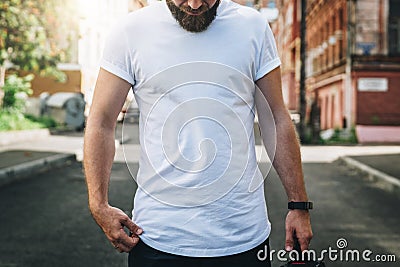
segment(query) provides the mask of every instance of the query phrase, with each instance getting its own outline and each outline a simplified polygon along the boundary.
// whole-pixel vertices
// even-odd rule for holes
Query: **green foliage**
[[[355,128],[352,128],[350,132],[350,133],[345,132],[345,130],[336,128],[333,135],[332,136],[329,140],[325,140],[324,143],[327,144],[331,145],[348,144],[357,144],[358,142],[355,130]]]
[[[39,123],[40,124],[45,128],[55,128],[59,126],[59,124],[52,118],[48,116],[37,117],[30,115],[25,115],[25,118],[33,122]]]
[[[2,102],[2,108],[8,110],[15,112],[21,112],[24,106],[25,102],[23,98],[21,98],[21,94],[25,94],[28,95],[32,94],[31,82],[35,76],[31,74],[24,77],[19,77],[14,74],[7,76],[4,85],[2,89],[4,93],[4,96]]]
[[[62,81],[66,79],[65,75],[56,69],[56,65],[61,59],[66,57],[63,48],[67,49],[68,47],[61,48],[58,44],[65,40],[56,40],[59,26],[64,17],[60,15],[63,5],[59,1],[53,0],[40,0],[36,1],[28,0],[2,0],[0,3],[0,66],[4,66],[7,61],[19,69],[38,73],[41,75],[51,75]],[[72,16],[72,13],[67,16]],[[69,34],[64,35],[69,36]]]
[[[18,111],[10,109],[2,109],[0,112],[0,131],[28,130],[46,128],[57,128],[59,125],[51,118],[46,116],[42,117],[36,117],[29,115],[25,115]]]
[[[0,110],[0,131],[24,130],[38,129],[43,128],[49,128],[48,124],[47,124],[40,120],[33,120],[26,117],[21,113],[19,112],[13,112],[9,110]]]
[[[371,118],[371,122],[376,125],[378,125],[380,122],[380,117],[377,115],[373,115]]]
[[[25,105],[25,99],[19,95],[24,94],[28,95],[32,93],[31,82],[34,76],[31,74],[24,77],[19,77],[14,74],[7,76],[3,89],[4,95],[1,109],[0,110],[0,131],[25,130],[45,128],[54,128],[58,126],[56,122],[52,118],[46,117],[41,117],[37,118],[33,116],[23,114],[23,109]]]

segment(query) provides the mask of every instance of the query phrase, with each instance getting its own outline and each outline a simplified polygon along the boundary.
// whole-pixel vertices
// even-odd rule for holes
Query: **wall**
[[[363,77],[367,77],[388,78],[388,91],[384,92],[363,92],[357,91],[357,104],[356,123],[360,125],[400,125],[400,72],[382,72],[370,71],[368,72],[360,72],[356,73],[356,79]]]
[[[342,90],[344,84],[344,80],[338,80],[338,81],[331,83],[319,88],[317,92],[319,105],[321,109],[320,118],[321,116],[321,128],[322,130],[335,128],[339,128],[343,127],[344,107],[343,95]]]
[[[385,54],[387,51],[386,46],[386,42],[384,42],[386,36],[387,22],[388,14],[384,12],[386,12],[386,7],[387,1],[377,0],[365,0],[361,1],[356,1],[356,26],[355,31],[356,31],[354,53],[359,55],[368,54],[368,53],[372,55]]]
[[[42,77],[36,74],[34,80],[30,83],[32,84],[33,94],[31,97],[38,97],[41,93],[46,92],[52,94],[59,92],[81,92],[81,70],[64,70],[63,72],[67,75],[67,79],[65,83],[60,83],[55,79],[51,77]],[[19,74],[23,76],[28,74],[28,72],[22,72]]]

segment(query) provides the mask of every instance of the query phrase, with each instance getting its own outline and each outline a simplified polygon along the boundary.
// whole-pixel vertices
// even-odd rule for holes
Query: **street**
[[[137,222],[144,232],[141,242],[149,240],[171,252],[208,257],[245,250],[265,237],[262,233],[266,228],[263,194],[249,194],[264,185],[269,221],[273,224],[269,239],[271,252],[255,249],[259,261],[269,258],[273,267],[309,266],[316,267],[400,267],[400,0],[264,0],[168,0],[30,1],[0,0],[0,267],[115,267],[128,265],[128,254],[117,251],[126,249],[117,237],[112,245],[90,214],[83,162],[84,154],[91,167],[90,183],[102,174],[102,158],[115,147],[108,197],[109,204],[130,216],[134,207]],[[308,198],[313,204],[313,210],[288,210],[288,201],[307,201],[301,182],[299,157],[293,133],[287,126],[293,124],[301,141],[301,159]],[[309,248],[300,256],[296,250],[285,252],[286,220],[289,235],[310,236],[308,211],[310,215],[313,235]],[[156,200],[145,198],[134,179],[140,168],[141,189]],[[289,198],[272,163],[277,161]],[[117,125],[112,137],[113,118],[118,112]],[[255,167],[254,157],[264,177],[263,181]],[[95,185],[91,187],[91,195],[102,190]],[[164,240],[177,240],[176,248]],[[305,264],[304,257],[317,262]],[[231,267],[250,267],[236,265],[236,256]],[[90,155],[84,153],[84,142]],[[247,179],[252,179],[247,191]]]
[[[108,242],[101,230],[91,218],[87,205],[87,192],[81,164],[76,162],[64,168],[54,170],[0,188],[0,266],[126,266],[127,258],[126,254],[119,254]],[[348,242],[345,249],[372,250],[371,259],[376,255],[397,255],[397,263],[366,263],[362,258],[360,262],[330,261],[326,253],[325,258],[328,267],[333,266],[398,266],[400,251],[398,243],[400,236],[400,215],[397,209],[399,199],[398,195],[381,189],[358,173],[337,162],[330,163],[306,162],[304,168],[309,197],[314,203],[314,208],[311,212],[314,236],[310,247],[318,253],[325,249],[338,249],[336,240],[343,238]],[[272,223],[271,248],[277,251],[284,248],[284,219],[287,212],[287,202],[283,189],[275,172],[271,171],[266,180],[266,193],[270,219]],[[124,162],[116,162],[113,167],[110,188],[110,203],[129,214],[132,208],[132,199],[136,186]],[[273,266],[280,266],[284,263],[278,260],[275,252]],[[138,143],[134,133],[130,143]],[[130,132],[134,132],[137,126],[129,126]],[[135,166],[137,172],[137,164],[129,164],[129,167]]]

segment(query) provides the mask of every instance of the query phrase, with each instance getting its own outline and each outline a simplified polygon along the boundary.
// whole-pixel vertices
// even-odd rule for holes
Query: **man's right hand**
[[[107,237],[113,246],[120,252],[127,252],[131,251],[134,246],[139,242],[139,236],[143,231],[140,227],[133,223],[133,221],[121,210],[110,205],[106,205],[106,206],[95,208],[90,209],[94,219],[104,232]],[[132,236],[128,236],[124,229],[125,226],[132,234]]]

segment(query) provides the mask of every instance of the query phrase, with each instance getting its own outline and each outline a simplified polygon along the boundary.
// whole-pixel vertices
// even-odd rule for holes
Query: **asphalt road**
[[[368,262],[362,261],[358,262],[350,261],[331,261],[326,256],[325,261],[329,267],[334,266],[340,267],[349,266],[353,267],[378,266],[399,266],[400,256],[400,248],[399,244],[400,236],[400,215],[398,208],[399,196],[385,191],[363,177],[358,173],[351,170],[335,162],[330,164],[324,163],[312,163],[304,164],[304,170],[309,197],[314,203],[314,209],[311,213],[314,236],[310,248],[315,250],[319,254],[322,250],[331,248],[338,250],[337,254],[331,254],[340,256],[340,250],[337,246],[337,241],[344,238],[347,243],[346,248],[341,249],[345,256],[346,251],[357,249],[361,253],[366,250],[370,250],[374,253],[370,256],[371,260],[377,255],[397,255],[396,262],[388,263]],[[284,222],[286,211],[286,204],[284,196],[284,191],[276,175],[271,173],[266,182],[267,201],[272,225],[271,244],[273,249],[283,249],[284,243]]]
[[[24,181],[0,188],[0,266],[126,266],[126,255],[117,253],[108,242],[100,230],[91,218],[88,210],[85,184],[80,163],[75,163],[70,166],[43,174]],[[310,198],[315,202],[315,209],[312,213],[313,228],[315,236],[311,246],[318,251],[331,247],[336,249],[337,238],[346,238],[349,248],[364,250],[369,249],[376,254],[395,254],[400,257],[398,241],[400,237],[398,205],[399,197],[375,187],[356,174],[337,164],[304,164]],[[286,211],[286,203],[282,188],[276,175],[272,171],[266,181],[266,187],[269,211],[273,229],[271,239],[272,248],[276,250],[283,249],[284,239],[283,224]],[[110,188],[110,203],[129,213],[132,207],[132,196],[135,190],[135,184],[130,177],[124,164],[114,164]],[[346,262],[327,262],[329,266],[399,266],[394,263],[389,264]],[[275,266],[280,266],[280,262],[275,260]]]
[[[72,165],[5,186],[0,188],[0,267],[11,266],[31,266],[35,267],[58,266],[126,266],[127,258],[126,254],[120,254],[110,245],[100,229],[93,221],[87,207],[87,194],[81,163],[73,163]],[[377,255],[397,255],[396,263],[330,261],[327,254],[325,260],[328,267],[394,266],[398,266],[400,258],[400,214],[398,210],[399,196],[382,189],[355,172],[335,162],[333,163],[305,163],[304,170],[310,199],[314,201],[315,209],[311,212],[314,235],[311,248],[315,249],[317,256],[323,249],[337,249],[337,239],[344,238],[347,242],[347,247],[341,250],[344,254],[348,249],[371,250],[370,259]],[[276,173],[271,171],[266,180],[266,192],[270,219],[272,223],[271,246],[276,251],[284,248],[284,221],[287,210],[285,194]],[[110,203],[119,207],[129,215],[132,208],[132,199],[136,186],[124,163],[114,164],[110,186]],[[275,253],[273,266],[282,266]],[[135,138],[129,142],[137,142]]]
[[[70,166],[33,177],[29,179],[0,188],[0,266],[119,266],[123,266],[126,261],[125,255],[118,253],[108,242],[100,229],[91,218],[87,205],[87,193],[81,164],[75,163]],[[115,164],[110,189],[110,204],[120,207],[128,213],[132,206],[132,196],[136,188],[134,182],[127,175],[125,164]]]

